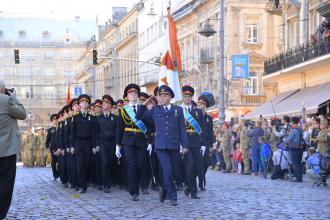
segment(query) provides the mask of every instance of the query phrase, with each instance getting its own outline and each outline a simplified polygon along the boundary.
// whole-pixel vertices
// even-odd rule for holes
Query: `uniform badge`
[[[196,116],[197,118],[198,116],[198,111],[195,112]]]

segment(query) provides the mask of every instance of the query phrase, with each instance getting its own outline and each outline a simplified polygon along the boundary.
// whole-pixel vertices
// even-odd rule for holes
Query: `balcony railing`
[[[242,94],[241,97],[241,103],[244,104],[252,104],[252,105],[256,104],[258,105],[266,102],[266,96],[264,95],[246,95]]]
[[[264,75],[268,75],[273,73],[293,66],[325,55],[330,54],[330,39],[328,38],[317,42],[313,44],[309,42],[304,44],[301,44],[294,48],[290,49],[271,58],[266,60],[264,64]]]
[[[214,62],[214,50],[210,48],[201,48],[200,51],[200,62],[204,64],[209,64]]]

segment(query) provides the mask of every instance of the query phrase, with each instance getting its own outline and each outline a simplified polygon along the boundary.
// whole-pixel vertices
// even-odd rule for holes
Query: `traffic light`
[[[94,49],[93,52],[93,65],[97,65],[98,63],[97,50]]]
[[[19,49],[14,49],[14,54],[15,64],[19,64],[20,63],[19,54]]]
[[[280,4],[279,0],[275,0],[275,4],[274,2],[276,8],[279,8],[279,4]]]

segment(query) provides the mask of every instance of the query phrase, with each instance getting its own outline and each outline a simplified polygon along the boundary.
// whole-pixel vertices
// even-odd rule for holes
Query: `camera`
[[[10,93],[13,93],[15,89],[14,88],[9,89],[5,88],[5,93],[6,95],[10,96]],[[9,92],[11,92],[9,93]]]
[[[280,131],[282,126],[281,119],[277,118],[272,118],[271,121],[271,126],[275,126],[275,130],[279,132]]]
[[[245,122],[245,126],[249,128],[254,128],[256,124],[255,121],[247,120]]]

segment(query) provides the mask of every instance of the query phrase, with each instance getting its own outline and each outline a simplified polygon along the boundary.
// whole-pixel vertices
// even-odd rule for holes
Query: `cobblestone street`
[[[312,183],[307,180],[301,184],[278,180],[274,181],[260,177],[244,176],[233,174],[223,174],[212,170],[208,171],[208,180],[207,191],[199,193],[201,200],[193,200],[186,197],[183,192],[179,192],[179,206],[173,208],[166,200],[162,205],[158,199],[158,193],[152,192],[148,195],[140,195],[140,201],[134,202],[130,200],[127,192],[114,188],[110,194],[106,194],[93,188],[89,188],[86,194],[80,195],[70,189],[64,189],[60,183],[52,181],[51,168],[28,168],[18,167],[13,202],[7,217],[9,219],[136,219],[140,218],[147,219],[264,219],[330,219],[330,188],[312,187]]]

